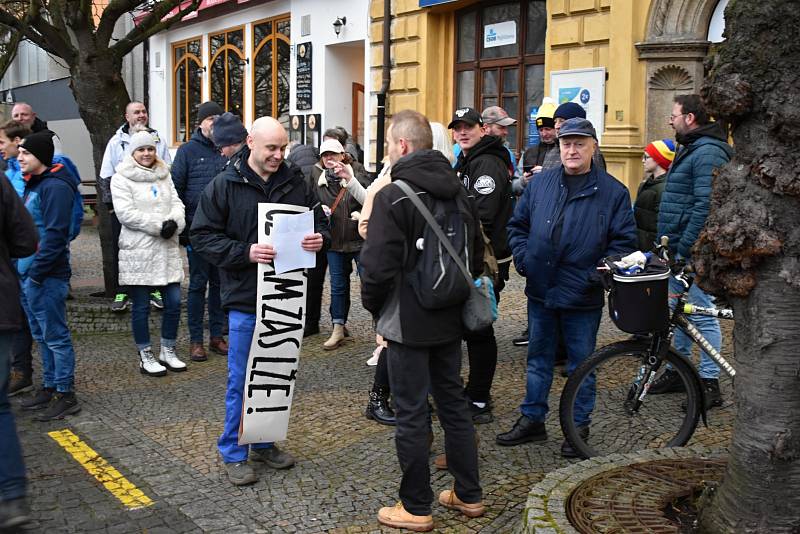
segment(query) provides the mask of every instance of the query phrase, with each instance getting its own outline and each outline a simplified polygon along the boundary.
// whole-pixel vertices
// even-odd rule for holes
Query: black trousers
[[[114,212],[110,213],[110,217],[112,233],[112,246],[114,261],[114,273],[113,278],[115,289],[115,293],[127,293],[127,288],[119,285],[119,238],[121,231],[121,225],[114,210]]]
[[[474,427],[460,377],[461,361],[461,345],[459,340],[442,346],[423,348],[415,348],[389,341],[388,356],[389,378],[395,402],[396,424],[396,447],[402,474],[399,496],[406,510],[415,515],[429,515],[434,495],[430,486],[429,445],[429,411],[427,397],[430,391],[436,403],[438,416],[445,433],[445,447],[449,470],[454,477],[456,495],[467,504],[481,502],[482,492],[479,481]]]
[[[464,337],[466,342],[469,362],[469,374],[466,389],[467,395],[472,402],[488,402],[491,388],[497,365],[497,345],[493,325],[485,329],[473,332],[465,332]],[[499,282],[493,287],[498,306],[500,301],[500,294],[509,275],[509,262],[499,264]]]
[[[319,324],[321,317],[321,311],[322,295],[326,271],[328,266],[327,259],[327,253],[323,251],[316,252],[316,266],[312,269],[308,269],[308,281],[305,324]]]
[[[380,353],[375,371],[372,391],[378,393],[382,389],[390,389],[387,356],[387,348],[382,348]]]
[[[31,376],[33,371],[32,366],[32,345],[33,341],[27,317],[23,317],[22,328],[13,334],[12,350],[11,354],[12,368],[26,376]]]

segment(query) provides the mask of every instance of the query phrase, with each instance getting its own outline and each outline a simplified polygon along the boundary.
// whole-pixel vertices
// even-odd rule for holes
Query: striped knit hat
[[[645,147],[645,152],[655,160],[657,164],[666,170],[668,170],[675,156],[675,143],[670,139],[665,139],[652,142]]]

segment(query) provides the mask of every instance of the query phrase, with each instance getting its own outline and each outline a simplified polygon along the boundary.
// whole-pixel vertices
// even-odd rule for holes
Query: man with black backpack
[[[485,129],[482,116],[473,108],[461,108],[456,110],[448,127],[453,130],[454,138],[461,150],[455,169],[470,197],[474,198],[479,214],[481,227],[488,238],[498,263],[499,272],[494,282],[495,297],[498,302],[500,293],[509,275],[511,252],[507,242],[506,225],[512,213],[512,201],[511,180],[513,168],[509,152],[499,137],[488,135]],[[466,388],[474,423],[487,423],[493,421],[490,393],[497,362],[497,346],[493,326],[465,334],[470,367]]]
[[[458,264],[467,262],[473,278],[483,271],[483,242],[479,231],[477,210],[442,153],[432,150],[432,134],[427,119],[418,112],[407,110],[395,114],[387,133],[388,154],[392,165],[392,182],[376,194],[370,222],[370,231],[361,252],[362,302],[377,320],[377,331],[388,343],[388,362],[390,383],[396,406],[396,447],[403,476],[399,493],[401,502],[394,507],[383,507],[378,514],[379,523],[393,527],[424,531],[433,530],[431,503],[434,497],[430,485],[428,392],[433,394],[439,418],[445,431],[445,445],[449,469],[455,478],[454,490],[444,490],[439,497],[440,504],[476,518],[484,513],[478,470],[474,429],[460,375],[461,366],[462,312],[470,287]],[[449,254],[403,187],[408,187],[432,214],[459,255],[458,260]]]

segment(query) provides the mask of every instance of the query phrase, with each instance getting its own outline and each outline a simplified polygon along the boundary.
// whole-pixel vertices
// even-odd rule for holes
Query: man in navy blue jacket
[[[66,318],[66,301],[71,274],[69,244],[74,231],[73,207],[77,187],[76,178],[60,164],[52,165],[54,150],[51,131],[43,131],[26,136],[19,145],[18,162],[27,182],[23,199],[25,205],[32,216],[39,234],[39,247],[35,254],[19,261],[17,267],[22,278],[23,294],[22,302],[27,315],[33,339],[38,343],[42,360],[43,388],[22,402],[23,409],[35,410],[46,408],[36,419],[43,421],[60,419],[67,415],[79,412],[81,408],[74,392],[74,376],[75,354]]]
[[[558,134],[562,165],[544,172],[526,188],[508,225],[508,236],[516,268],[527,280],[529,334],[526,396],[520,407],[521,416],[510,431],[496,436],[497,444],[508,446],[547,439],[544,422],[548,412],[548,396],[551,385],[558,329],[562,332],[568,358],[567,371],[571,372],[594,351],[604,300],[603,288],[594,279],[596,264],[605,256],[628,253],[636,249],[636,231],[629,194],[625,186],[592,162],[592,157],[597,147],[596,132],[587,119],[573,118],[563,123]],[[595,391],[588,384],[576,403],[576,423],[587,435]],[[566,440],[562,446],[562,455],[573,458],[576,454]]]
[[[180,146],[177,151],[171,169],[171,175],[179,196],[185,205],[186,229],[180,239],[186,247],[190,276],[187,298],[187,320],[190,337],[190,358],[196,362],[207,361],[207,353],[204,347],[204,314],[207,301],[210,334],[209,349],[221,355],[228,355],[228,346],[223,337],[224,318],[220,298],[220,285],[218,269],[193,250],[188,240],[189,229],[200,197],[207,184],[224,169],[227,159],[220,152],[212,140],[212,129],[215,119],[225,112],[215,102],[209,101],[199,105],[197,118],[198,127],[189,141]],[[208,288],[208,298],[206,302],[206,292]]]

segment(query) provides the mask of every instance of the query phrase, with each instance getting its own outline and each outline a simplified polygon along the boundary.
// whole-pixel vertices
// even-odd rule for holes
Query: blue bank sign
[[[419,7],[428,7],[440,4],[448,3],[456,0],[419,0]]]

